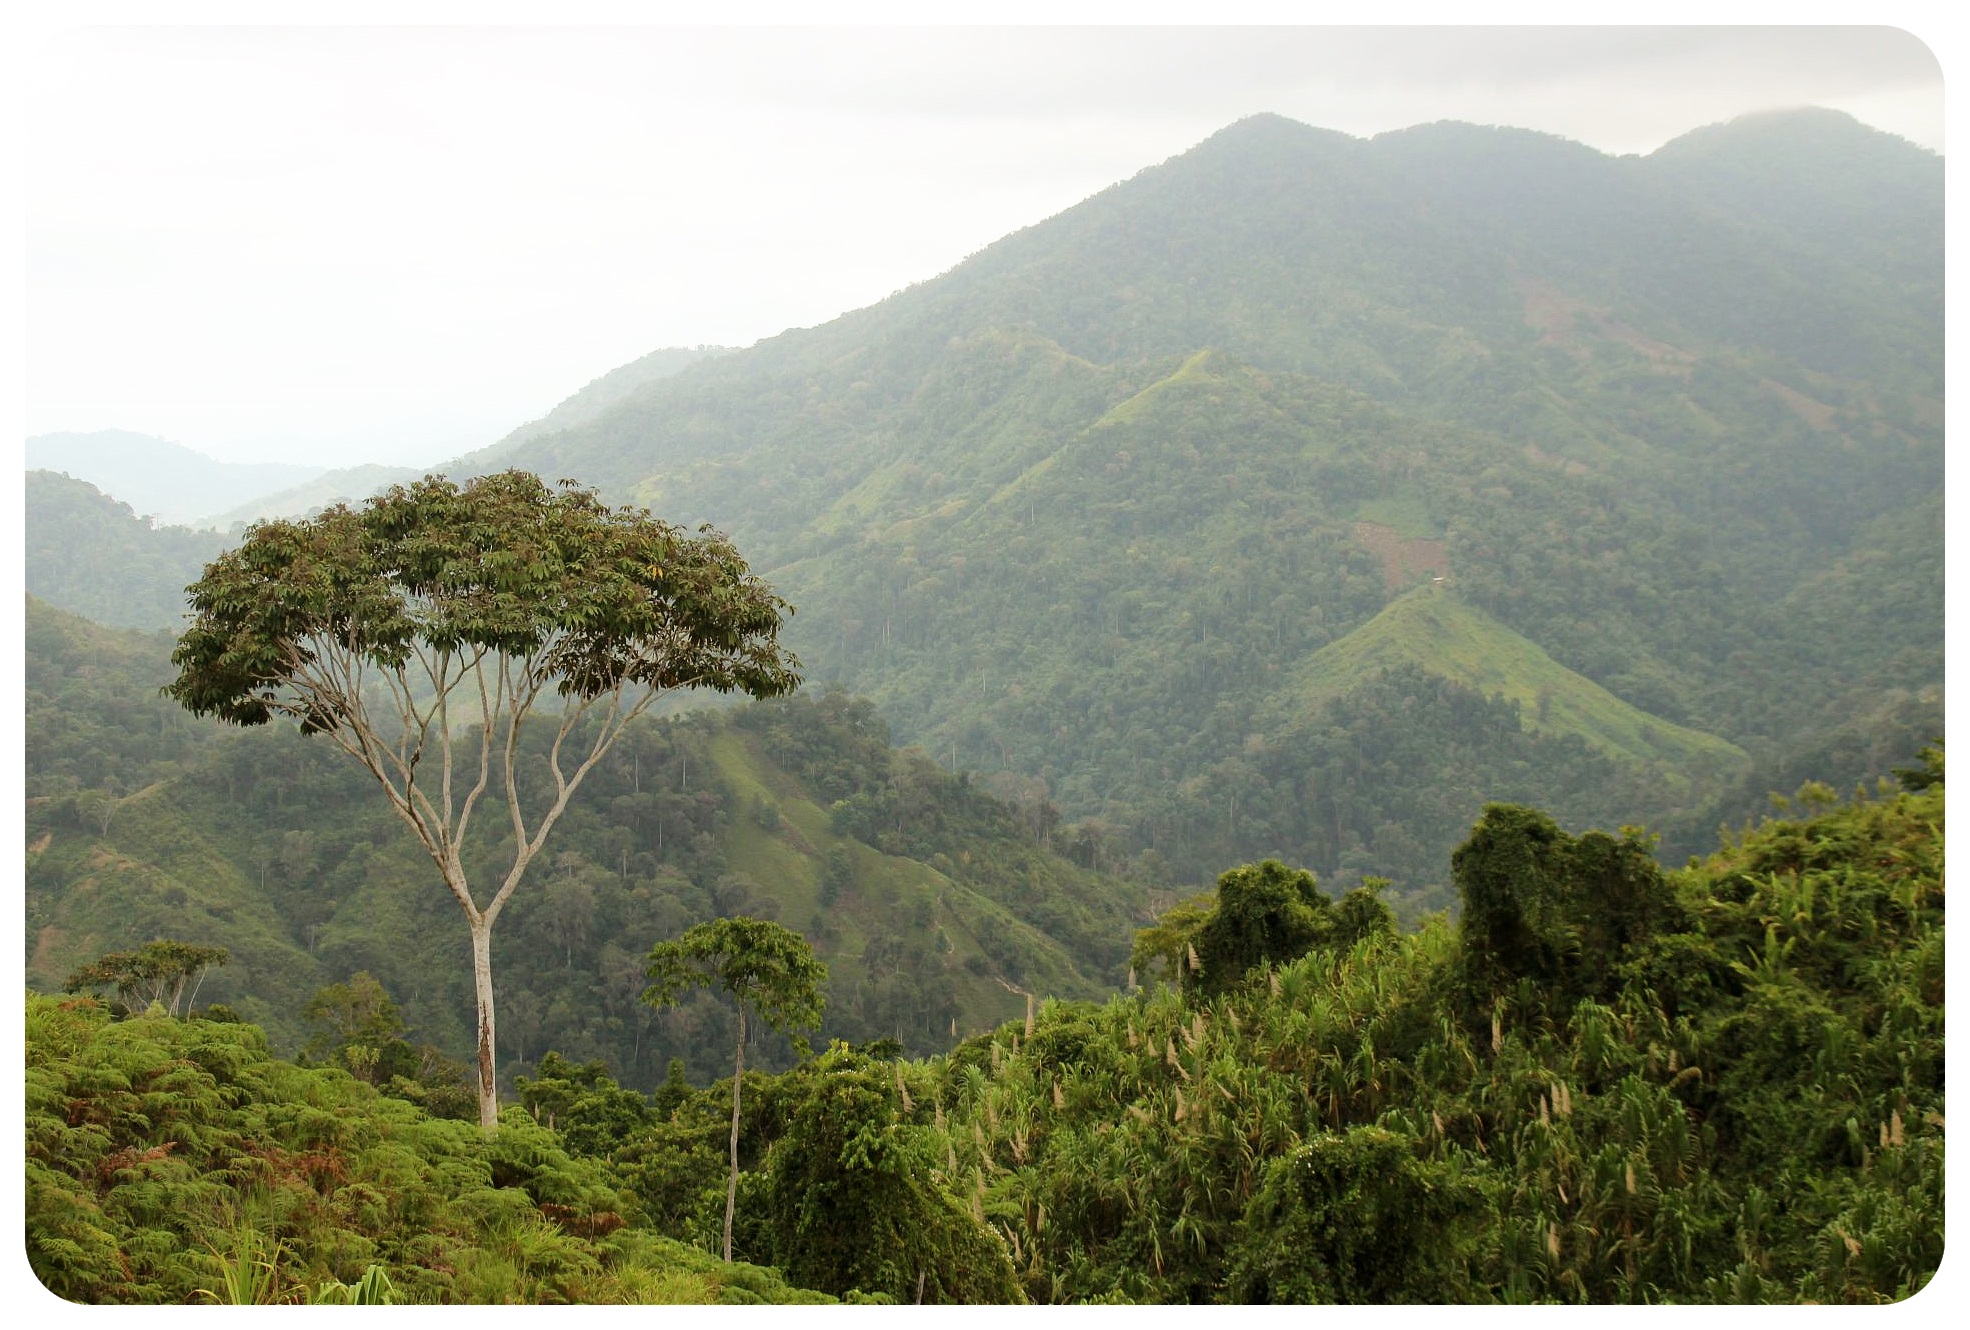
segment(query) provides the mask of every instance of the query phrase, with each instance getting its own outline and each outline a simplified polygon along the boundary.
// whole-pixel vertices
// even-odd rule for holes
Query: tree
[[[396,1006],[379,981],[366,971],[359,971],[345,983],[328,985],[316,991],[302,1009],[302,1016],[315,1031],[302,1050],[311,1057],[344,1065],[358,1078],[373,1084],[386,1084],[394,1073],[413,1077],[420,1068],[417,1052],[403,1037],[407,1028]]]
[[[133,952],[110,952],[69,975],[64,984],[64,992],[78,992],[84,989],[113,988],[126,1005],[134,1006],[139,998],[145,1006],[153,1002],[164,1003],[170,1014],[176,1016],[187,985],[191,984],[193,1000],[206,969],[229,962],[228,949],[168,940],[153,940]]]
[[[367,770],[431,858],[469,923],[478,1018],[477,1065],[481,1125],[490,1132],[497,1118],[491,936],[494,924],[585,777],[659,694],[692,687],[776,697],[798,686],[797,662],[777,642],[787,605],[753,574],[727,538],[705,526],[693,535],[635,508],[612,509],[568,480],[556,491],[529,473],[510,471],[457,484],[435,476],[370,500],[358,511],[341,504],[309,520],[261,522],[188,589],[195,617],[172,655],[179,672],[164,692],[193,712],[249,726],[288,716],[307,734],[325,734]],[[480,905],[466,874],[466,840],[487,791],[505,803],[511,855],[490,901]],[[522,748],[527,721],[558,703],[545,753]]]
[[[1653,841],[1637,828],[1624,828],[1619,839],[1594,830],[1574,839],[1540,810],[1506,804],[1489,804],[1450,862],[1463,907],[1459,931],[1459,976],[1466,995],[1494,996],[1527,979],[1549,994],[1605,998],[1615,990],[1618,966],[1636,948],[1660,932],[1673,931],[1687,922],[1671,888],[1651,854]]]
[[[1237,987],[1252,968],[1280,964],[1337,939],[1337,923],[1330,900],[1318,889],[1314,874],[1271,859],[1230,869],[1219,877],[1216,894],[1193,898],[1165,912],[1151,928],[1137,932],[1131,958],[1132,968],[1160,966],[1165,976],[1184,988],[1219,994]],[[1376,916],[1371,891],[1367,904],[1351,906],[1344,941],[1373,929],[1386,915]]]
[[[826,1002],[821,990],[827,971],[802,936],[772,922],[741,916],[697,924],[676,940],[660,943],[651,951],[646,975],[653,981],[642,997],[654,1007],[668,1006],[692,988],[715,985],[735,1000],[740,1016],[733,1083],[728,1190],[724,1222],[724,1258],[731,1261],[733,1216],[736,1200],[741,1090],[748,1013],[752,1012],[782,1034],[817,1028]]]
[[[1003,1240],[983,1222],[972,1217],[936,1173],[943,1162],[935,1129],[910,1118],[902,1069],[881,1054],[837,1044],[787,1079],[793,1103],[785,1135],[771,1147],[763,1190],[770,1210],[764,1226],[772,1241],[772,1263],[792,1282],[841,1296],[853,1289],[889,1295],[899,1301],[1012,1303],[1024,1300]]]
[[[1195,944],[1201,962],[1200,983],[1206,992],[1224,992],[1238,985],[1251,968],[1285,963],[1332,939],[1335,929],[1330,900],[1318,889],[1314,874],[1270,859],[1227,871],[1218,879],[1217,908],[1198,931]]]

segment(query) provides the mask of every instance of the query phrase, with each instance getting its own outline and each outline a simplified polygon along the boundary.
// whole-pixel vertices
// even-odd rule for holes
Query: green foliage
[[[231,957],[226,948],[159,939],[146,943],[132,953],[110,952],[72,973],[64,983],[64,991],[74,993],[92,989],[113,989],[124,1005],[161,1005],[171,1015],[177,1015],[180,1002],[186,1000],[186,984],[192,985],[191,999],[195,999],[199,982],[207,968],[225,965]]]
[[[697,924],[676,940],[659,943],[650,952],[646,973],[652,981],[642,999],[653,1006],[667,1006],[695,987],[713,986],[778,1032],[786,1033],[818,1026],[825,1004],[826,971],[802,937],[775,923],[742,916]]]
[[[371,1264],[354,1284],[344,1284],[338,1280],[327,1281],[317,1287],[309,1298],[310,1302],[317,1305],[390,1305],[397,1301],[396,1292],[384,1266]]]
[[[1629,830],[1618,840],[1597,831],[1571,838],[1544,814],[1520,806],[1489,805],[1468,839],[1451,858],[1462,902],[1460,982],[1479,1003],[1506,993],[1527,980],[1550,999],[1608,998],[1614,976],[1630,950],[1660,931],[1673,931],[1682,921],[1682,912],[1640,832]]]
[[[1703,1301],[1894,1301],[1920,1289],[1941,1260],[1941,788],[1766,823],[1706,862],[1662,880],[1638,834],[1569,836],[1533,810],[1493,807],[1473,830],[1459,874],[1482,899],[1455,930],[1439,919],[1412,936],[1373,930],[1348,947],[1320,946],[1227,994],[1163,987],[1098,1007],[1046,1003],[1029,1034],[1012,1024],[933,1065],[950,1175],[970,1178],[982,1214],[1004,1233],[1028,1296],[1036,1300]],[[1504,990],[1472,1016],[1468,976],[1479,954]]]
[[[772,697],[798,682],[775,642],[786,605],[750,574],[730,543],[712,532],[693,537],[640,511],[607,509],[590,492],[570,486],[557,495],[530,473],[511,471],[455,485],[435,476],[372,500],[358,511],[340,505],[305,523],[273,521],[252,528],[245,543],[215,560],[189,592],[197,616],[173,656],[180,673],[166,691],[190,710],[251,726],[281,713],[299,719],[305,732],[342,730],[359,701],[342,697],[310,667],[346,656],[397,678],[426,651],[446,659],[490,652],[509,658],[534,690],[550,680],[564,697],[593,698],[629,684],[652,689],[705,687]]]
[[[1248,1207],[1239,1248],[1230,1256],[1226,1299],[1242,1303],[1438,1303],[1467,1301],[1469,1291],[1461,1286],[1463,1255],[1472,1243],[1472,1220],[1483,1211],[1483,1192],[1451,1163],[1425,1159],[1425,1143],[1376,1126],[1356,1126],[1343,1133],[1321,1133],[1268,1167],[1266,1179]]]
[[[657,944],[650,953],[646,974],[652,981],[642,1000],[654,1007],[668,1006],[693,987],[715,986],[738,1006],[739,1016],[732,1094],[728,1181],[723,1228],[723,1256],[732,1260],[737,1188],[739,1183],[741,1103],[748,1015],[755,1015],[781,1034],[818,1027],[825,1004],[826,969],[802,937],[774,923],[743,916],[697,924],[678,939]],[[794,1039],[805,1050],[805,1037],[797,1034]]]
[[[1200,924],[1192,941],[1200,964],[1194,979],[1201,992],[1221,993],[1244,982],[1252,971],[1288,961],[1329,940],[1336,930],[1329,898],[1319,891],[1312,873],[1269,860],[1229,871],[1218,878],[1216,906]]]
[[[895,1066],[836,1046],[792,1074],[798,1083],[788,1125],[768,1156],[762,1202],[773,1259],[794,1281],[842,1296],[852,1290],[885,1294],[899,1302],[1014,1302],[1022,1299],[1003,1240],[970,1215],[939,1168],[937,1131],[911,1120],[903,1076]]]
[[[334,1068],[297,1066],[272,1059],[255,1026],[143,1015],[116,1022],[92,1000],[30,997],[27,1004],[26,1229],[29,1264],[49,1290],[78,1303],[455,1302],[820,1301],[825,1295],[791,1288],[772,1271],[730,1266],[644,1229],[634,1199],[602,1163],[571,1156],[551,1133],[514,1109],[490,1138],[469,1123],[433,1119]]]
[[[1251,981],[1254,976],[1322,946],[1351,947],[1361,939],[1393,931],[1393,915],[1378,895],[1389,883],[1374,877],[1347,893],[1338,905],[1318,889],[1314,875],[1271,859],[1227,871],[1219,877],[1216,892],[1181,903],[1162,913],[1151,927],[1136,932],[1131,967],[1145,971],[1154,969],[1187,991],[1220,995]]]
[[[579,1155],[611,1156],[653,1115],[650,1100],[617,1085],[600,1059],[577,1065],[549,1050],[539,1062],[536,1077],[517,1077],[521,1105],[539,1121],[558,1132],[567,1149]],[[681,1064],[674,1059],[672,1065],[681,1080]],[[661,1114],[664,1100],[660,1093],[656,1111]]]

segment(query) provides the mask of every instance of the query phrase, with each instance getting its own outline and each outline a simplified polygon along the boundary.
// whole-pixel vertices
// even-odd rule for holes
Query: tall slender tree
[[[735,1000],[740,1011],[733,1083],[728,1185],[723,1238],[724,1258],[732,1259],[732,1232],[736,1198],[741,1092],[748,1015],[754,1013],[781,1034],[818,1028],[825,1003],[826,970],[803,937],[775,923],[742,916],[705,922],[686,931],[679,939],[658,944],[650,953],[647,974],[652,981],[642,998],[656,1008],[672,1004],[692,988],[715,985]]]
[[[491,939],[494,924],[580,785],[631,722],[662,693],[695,687],[773,697],[798,686],[797,662],[777,641],[788,605],[754,576],[729,540],[706,526],[691,534],[635,508],[612,508],[570,480],[553,489],[531,474],[511,470],[457,485],[439,476],[396,488],[354,510],[342,504],[306,521],[261,523],[188,589],[195,618],[173,653],[179,674],[163,691],[193,712],[249,726],[288,716],[307,734],[324,734],[361,763],[429,855],[469,923],[477,1018],[480,1124],[490,1131],[497,1117]],[[467,881],[466,846],[481,799],[503,801],[512,849],[497,886],[483,906]],[[552,732],[544,754],[522,747],[523,730],[538,710]]]

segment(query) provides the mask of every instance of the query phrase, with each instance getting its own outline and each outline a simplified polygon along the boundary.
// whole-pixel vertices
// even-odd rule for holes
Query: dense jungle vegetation
[[[264,1033],[216,1005],[181,1020],[158,1007],[121,1018],[94,998],[31,997],[28,1009],[28,1245],[35,1271],[58,1294],[84,1301],[348,1300],[367,1277],[403,1301],[790,1301],[836,1297],[936,1301],[1887,1301],[1920,1291],[1943,1249],[1943,767],[1934,747],[1898,793],[1802,788],[1796,813],[1746,830],[1705,862],[1664,874],[1641,832],[1569,834],[1532,808],[1491,804],[1453,858],[1462,919],[1398,933],[1369,885],[1334,901],[1308,873],[1271,862],[1243,867],[1136,938],[1145,987],[1100,1003],[1052,1000],[937,1057],[909,1061],[894,1040],[833,1044],[780,1073],[746,1072],[735,1266],[706,1256],[723,1217],[729,1084],[694,1085],[679,1063],[652,1095],[620,1087],[603,1063],[545,1054],[493,1136],[418,1108],[408,1075],[384,1092],[358,1074],[391,1057],[395,1011],[380,986],[359,980],[310,1004],[324,1032],[301,1065],[271,1058]]]
[[[1527,131],[1439,124],[1359,140],[1260,115],[884,301],[741,350],[656,351],[445,471],[570,476],[681,524],[715,523],[798,612],[786,627],[810,686],[776,701],[644,716],[588,777],[494,934],[502,1125],[480,1135],[463,1057],[476,1030],[466,931],[427,858],[346,756],[284,724],[237,732],[161,699],[188,583],[233,536],[157,525],[94,486],[43,470],[28,475],[25,776],[29,1252],[44,1283],[77,1301],[1889,1301],[1920,1291],[1941,1259],[1943,1156],[1943,448],[1941,158],[1828,111],[1751,116],[1624,159]],[[808,1045],[771,1034],[745,1046],[732,1264],[721,1260],[738,1013],[713,991],[646,1003],[651,947],[736,916],[794,929],[827,968],[826,1007]],[[512,847],[498,829],[476,848],[475,880]],[[549,779],[537,748],[518,767],[531,794]]]
[[[1360,140],[1258,115],[879,304],[730,353],[661,351],[603,376],[541,420],[446,468],[455,478],[511,465],[583,480],[686,524],[711,520],[798,607],[788,635],[813,677],[870,698],[900,741],[1084,828],[1085,859],[1196,887],[1229,862],[1274,856],[1311,866],[1336,885],[1386,875],[1405,918],[1451,902],[1447,856],[1488,797],[1530,802],[1584,822],[1648,821],[1675,863],[1807,777],[1844,786],[1883,775],[1942,725],[1941,158],[1830,111],[1795,111],[1697,130],[1645,157],[1613,158],[1544,134],[1441,123]],[[182,567],[181,533],[92,526],[51,476],[30,489],[30,590],[99,621],[171,627],[180,607],[116,582],[98,552],[150,537],[120,568]],[[1394,608],[1438,576],[1463,612],[1454,634]],[[1499,752],[1477,713],[1496,694],[1517,705],[1528,737]],[[1414,707],[1396,705],[1377,679],[1392,664],[1431,675]]]

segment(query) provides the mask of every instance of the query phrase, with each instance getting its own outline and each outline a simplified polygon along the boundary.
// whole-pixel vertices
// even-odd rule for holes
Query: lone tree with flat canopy
[[[772,698],[799,686],[798,663],[777,641],[788,605],[752,573],[729,540],[706,526],[693,535],[635,508],[611,508],[571,480],[552,488],[530,473],[510,471],[457,484],[435,476],[370,500],[357,511],[341,504],[309,520],[262,522],[187,590],[196,617],[173,651],[179,674],[163,691],[193,712],[248,726],[288,716],[307,734],[325,734],[363,765],[430,856],[469,925],[478,1020],[478,1085],[481,1126],[496,1125],[495,1014],[490,948],[492,927],[580,785],[627,727],[661,694],[696,687]],[[482,802],[504,805],[512,858],[489,901],[481,907],[467,879],[464,846]],[[537,710],[553,731],[544,757],[522,753],[521,732]],[[522,770],[528,763],[545,764],[538,781]]]

